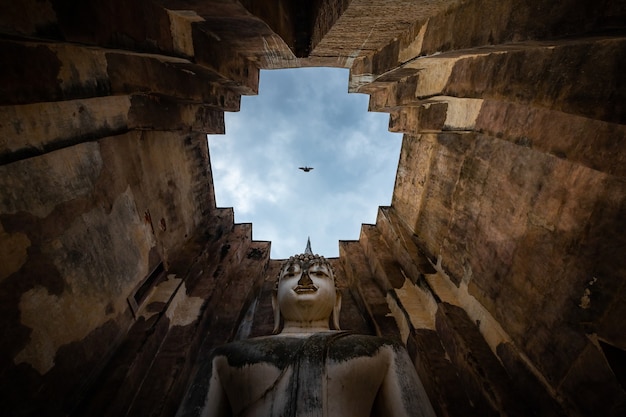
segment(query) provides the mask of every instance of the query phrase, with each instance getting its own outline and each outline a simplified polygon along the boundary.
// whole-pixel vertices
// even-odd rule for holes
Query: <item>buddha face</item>
[[[319,320],[326,320],[330,317],[337,298],[333,275],[329,265],[324,262],[291,262],[286,265],[281,272],[277,290],[277,299],[281,312],[287,321],[309,322]]]

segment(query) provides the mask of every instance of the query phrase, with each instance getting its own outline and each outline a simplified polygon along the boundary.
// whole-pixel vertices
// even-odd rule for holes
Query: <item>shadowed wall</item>
[[[10,415],[174,415],[185,394],[203,390],[203,360],[211,348],[228,340],[270,333],[272,316],[269,298],[280,260],[269,260],[270,242],[252,241],[252,224],[234,224],[232,209],[216,208],[206,135],[224,132],[223,111],[238,111],[241,95],[257,94],[259,69],[329,66],[350,68],[350,91],[370,94],[370,110],[390,113],[390,130],[405,133],[391,206],[379,208],[376,225],[363,225],[359,241],[339,241],[340,257],[333,260],[344,301],[342,328],[397,338],[405,343],[439,416],[532,415],[623,415],[625,411],[626,327],[622,318],[626,312],[626,146],[626,3],[622,1],[494,1],[322,0],[305,3],[288,1],[146,0],[136,1],[0,0],[0,331],[1,403]]]

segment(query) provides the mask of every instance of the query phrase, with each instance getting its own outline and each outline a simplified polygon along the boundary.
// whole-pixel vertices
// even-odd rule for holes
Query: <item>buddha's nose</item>
[[[298,282],[298,285],[312,285],[313,283],[309,276],[308,271],[304,270]]]

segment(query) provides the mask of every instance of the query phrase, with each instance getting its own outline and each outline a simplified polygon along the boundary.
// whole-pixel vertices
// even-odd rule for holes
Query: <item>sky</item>
[[[332,68],[300,68],[283,70],[261,70],[258,96],[242,96],[240,112],[225,112],[225,135],[208,135],[209,148],[217,207],[234,207],[235,223],[252,223],[253,240],[271,240],[271,259],[284,259],[303,252],[309,236],[313,252],[329,258],[338,256],[338,240],[358,240],[362,223],[375,224],[378,207],[390,205],[400,150],[402,134],[388,132],[389,114],[367,112],[369,95],[348,93],[348,70]],[[303,166],[314,167],[309,173],[298,169]]]

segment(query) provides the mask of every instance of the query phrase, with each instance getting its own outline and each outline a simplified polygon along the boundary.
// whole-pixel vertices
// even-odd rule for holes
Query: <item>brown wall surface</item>
[[[257,94],[259,70],[327,65],[350,69],[350,92],[370,94],[370,110],[390,113],[390,130],[404,134],[391,207],[380,207],[376,225],[363,225],[359,241],[339,241],[340,257],[332,260],[345,303],[341,327],[402,340],[406,345],[438,416],[533,415],[552,416],[625,415],[626,330],[623,318],[626,308],[626,146],[626,1],[369,0],[297,2],[280,1],[164,0],[120,1],[0,0],[0,332],[0,403],[9,415],[174,415],[181,404],[192,405],[203,396],[205,359],[213,347],[236,338],[257,336],[271,332],[271,290],[281,261],[269,259],[270,242],[252,241],[252,224],[234,224],[233,210],[216,208],[206,134],[224,132],[224,111],[238,111],[241,94]]]

